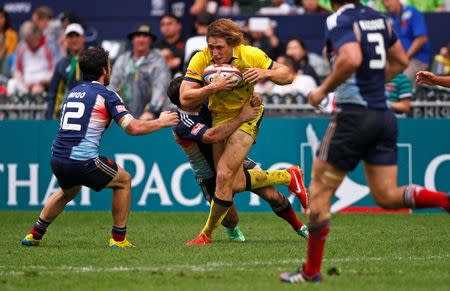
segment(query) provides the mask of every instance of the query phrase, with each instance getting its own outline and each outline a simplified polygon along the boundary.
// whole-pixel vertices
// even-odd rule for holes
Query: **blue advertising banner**
[[[119,126],[115,125],[106,131],[102,141],[100,154],[113,158],[132,175],[132,211],[206,211],[208,207],[195,180],[187,159],[173,139],[170,129],[165,129],[147,136],[134,137],[127,135]],[[58,186],[49,166],[51,143],[58,127],[58,123],[53,121],[0,121],[0,133],[3,138],[0,154],[0,210],[36,210],[41,209],[47,198]],[[399,124],[400,128],[399,145],[399,173],[398,180],[400,185],[415,183],[431,189],[450,190],[450,154],[450,120],[400,119]],[[326,129],[328,120],[322,119],[267,118],[263,122],[259,137],[250,154],[251,158],[260,163],[264,169],[279,169],[295,164],[301,165],[305,172],[306,184],[310,181],[311,164],[313,153]],[[362,167],[360,164],[355,171],[349,174],[337,192],[332,207],[332,212],[340,212],[376,209],[366,184]],[[104,190],[99,193],[84,187],[82,191],[67,208],[73,210],[111,210],[111,190]],[[270,211],[269,206],[253,194],[243,193],[235,196],[236,205],[240,211]],[[300,209],[300,205],[294,196],[289,196],[296,209]],[[290,195],[285,187],[278,187],[286,195]]]

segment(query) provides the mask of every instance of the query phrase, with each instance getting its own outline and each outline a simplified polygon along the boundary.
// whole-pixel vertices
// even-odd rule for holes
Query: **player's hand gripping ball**
[[[219,71],[220,71],[220,75],[224,77],[230,75],[231,73],[232,77],[231,78],[236,86],[237,86],[242,82],[243,78],[242,73],[235,67],[227,64],[223,64],[219,65],[214,64],[209,66],[204,70],[202,77],[204,81],[207,85],[213,82]]]

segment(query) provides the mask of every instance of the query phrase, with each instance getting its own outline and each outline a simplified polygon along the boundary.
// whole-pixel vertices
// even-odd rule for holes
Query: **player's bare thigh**
[[[218,162],[217,167],[218,170],[224,167],[230,170],[231,169],[235,175],[240,166],[242,168],[243,161],[247,155],[254,141],[252,137],[248,134],[242,131],[238,130],[231,135],[227,141],[223,152]]]

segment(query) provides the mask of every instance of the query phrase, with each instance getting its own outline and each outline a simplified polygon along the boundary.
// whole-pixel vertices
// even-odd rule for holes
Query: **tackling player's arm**
[[[239,115],[230,121],[226,123],[210,128],[206,131],[202,138],[202,142],[209,144],[210,143],[216,143],[224,140],[237,130],[243,123],[255,119],[258,115],[259,111],[259,107],[254,107],[249,104],[246,104]]]
[[[311,92],[308,97],[310,104],[315,107],[318,107],[323,98],[330,92],[334,90],[337,86],[341,84],[351,76],[358,68],[362,62],[362,55],[361,48],[359,42],[348,42],[342,45],[338,50],[336,54],[335,63],[332,70],[330,74],[319,87],[318,87]]]
[[[220,75],[220,71],[218,71],[217,76],[211,84],[204,86],[203,87],[200,83],[186,80],[183,81],[180,88],[180,103],[183,108],[196,108],[201,104],[210,96],[222,90],[231,90],[235,85],[234,81],[231,79],[234,75],[230,74],[224,77]]]
[[[127,114],[122,117],[117,123],[130,135],[144,135],[158,130],[164,127],[168,127],[175,126],[179,121],[178,114],[175,112],[170,112],[166,111],[161,113],[159,118],[155,120],[145,121],[147,120],[139,120],[134,118],[131,114]]]

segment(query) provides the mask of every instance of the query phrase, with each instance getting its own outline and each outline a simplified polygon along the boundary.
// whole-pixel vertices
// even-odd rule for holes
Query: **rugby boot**
[[[309,207],[309,197],[306,188],[304,184],[304,176],[303,172],[300,168],[299,166],[293,166],[286,169],[290,174],[291,175],[291,179],[290,183],[288,187],[288,191],[292,194],[296,195],[299,199],[303,208],[306,209]]]
[[[186,243],[186,245],[190,246],[197,245],[205,245],[210,244],[212,243],[212,239],[207,236],[203,233],[200,233],[196,238]]]
[[[233,228],[231,228],[225,227],[226,232],[228,236],[232,241],[241,242],[245,242],[245,237],[238,227],[237,226]]]

